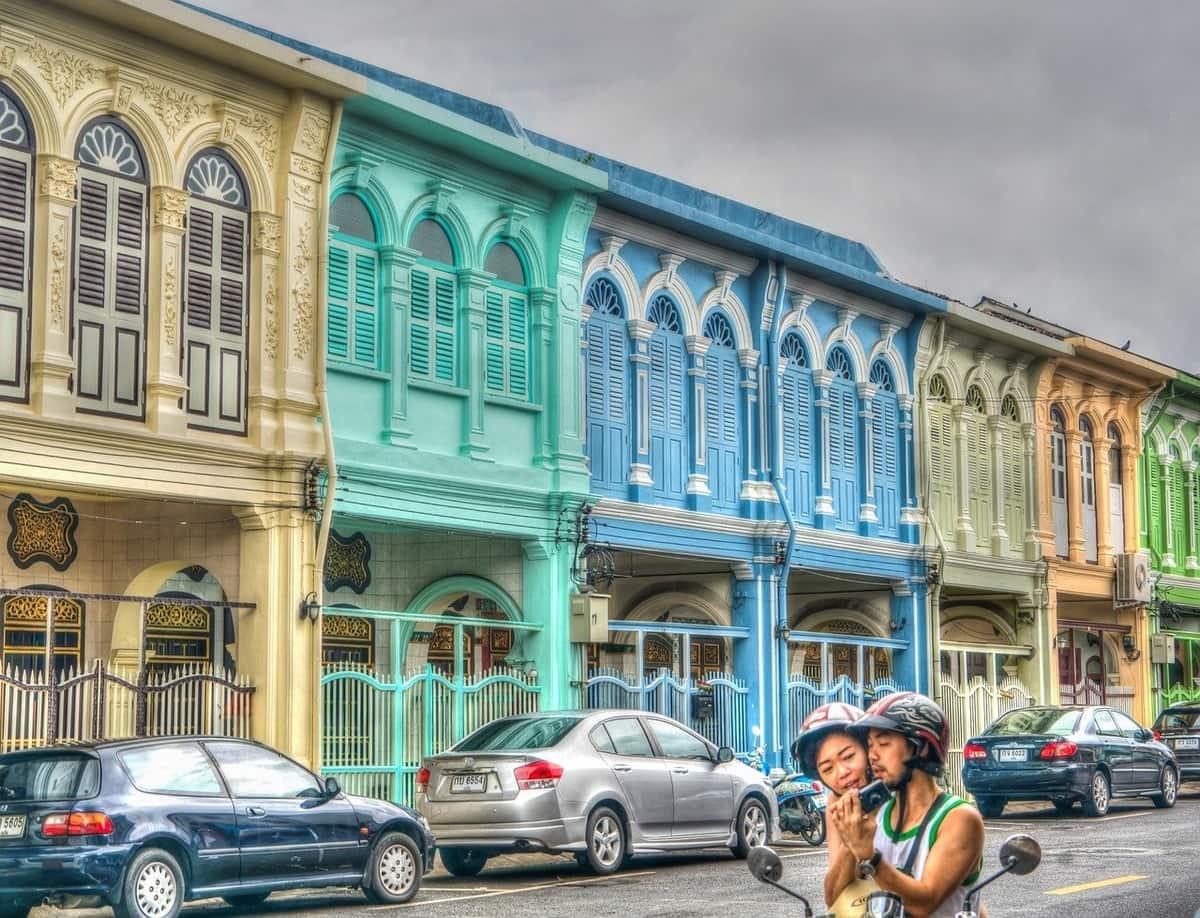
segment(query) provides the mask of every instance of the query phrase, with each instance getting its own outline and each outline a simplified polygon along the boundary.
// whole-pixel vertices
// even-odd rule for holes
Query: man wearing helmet
[[[803,722],[800,735],[792,745],[792,754],[807,775],[818,778],[824,783],[834,801],[848,795],[855,796],[869,781],[866,744],[848,730],[863,714],[862,710],[852,705],[836,702],[817,707]],[[824,883],[825,899],[834,915],[862,915],[865,895],[879,887],[873,882],[859,877],[856,859],[836,829],[828,834],[829,863]]]
[[[930,697],[904,691],[878,699],[850,729],[867,743],[869,768],[893,790],[894,795],[882,808],[877,819],[863,811],[857,794],[847,794],[829,808],[830,819],[858,863],[859,875],[873,877],[880,887],[900,895],[908,915],[952,918],[964,906],[966,889],[977,880],[983,862],[984,828],[980,813],[960,797],[942,792],[935,781],[943,772],[950,732],[944,712]]]

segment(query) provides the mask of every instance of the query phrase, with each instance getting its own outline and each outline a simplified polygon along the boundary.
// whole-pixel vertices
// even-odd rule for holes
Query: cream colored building
[[[311,762],[317,756],[313,708],[318,670],[318,631],[298,613],[305,596],[317,590],[316,472],[326,456],[319,420],[323,384],[321,299],[328,165],[343,97],[356,91],[356,77],[165,0],[0,0],[0,505],[0,589],[47,587],[90,596],[57,606],[55,659],[58,670],[137,661],[145,641],[151,663],[184,662],[235,671],[254,685],[252,734]],[[45,600],[0,595],[4,616],[4,662],[9,672],[43,669]],[[155,596],[168,591],[214,605],[159,610],[143,631],[140,605],[102,596]],[[254,603],[254,608],[224,608],[222,602]]]

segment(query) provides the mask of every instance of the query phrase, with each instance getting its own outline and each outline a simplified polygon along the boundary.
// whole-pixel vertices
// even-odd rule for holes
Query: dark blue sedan
[[[434,840],[423,818],[407,808],[382,801],[344,795],[333,778],[322,779],[280,753],[262,744],[226,738],[195,737],[114,741],[38,749],[0,755],[0,903],[4,916],[24,916],[30,907],[46,899],[63,907],[110,904],[118,918],[173,918],[186,900],[219,896],[235,907],[249,909],[261,904],[273,890],[325,886],[360,886],[375,903],[401,903],[413,898],[433,860]]]
[[[1122,711],[1102,706],[1034,706],[1005,713],[982,734],[969,740],[964,747],[963,783],[985,817],[999,816],[1008,800],[1050,800],[1061,813],[1067,813],[1079,801],[1086,816],[1104,816],[1113,798],[1146,796],[1158,807],[1169,808],[1176,803],[1180,777],[1179,765],[1174,752]]]

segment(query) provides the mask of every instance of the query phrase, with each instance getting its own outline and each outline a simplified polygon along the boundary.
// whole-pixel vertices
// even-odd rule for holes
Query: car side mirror
[[[331,776],[325,778],[324,787],[325,795],[330,798],[335,797],[342,792],[340,785],[336,778]]]
[[[717,752],[717,763],[726,763],[734,759],[734,752],[732,748],[725,746],[721,746]]]

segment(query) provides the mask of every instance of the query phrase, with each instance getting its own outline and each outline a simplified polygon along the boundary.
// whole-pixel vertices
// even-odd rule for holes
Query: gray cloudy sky
[[[1199,3],[1096,0],[986,3],[955,0],[742,0],[720,3],[709,0],[511,0],[501,3],[472,0],[198,0],[224,13],[510,108],[527,127],[869,244],[893,275],[972,303],[985,293],[1119,345],[1132,337],[1134,350],[1188,369],[1200,371],[1200,188]]]

